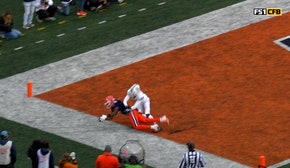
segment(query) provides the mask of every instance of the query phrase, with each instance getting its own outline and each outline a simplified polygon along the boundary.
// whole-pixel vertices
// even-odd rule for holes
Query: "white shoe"
[[[26,25],[31,28],[35,26],[35,24],[31,23],[31,24]]]
[[[55,21],[57,19],[54,17],[48,17],[44,19],[47,21]]]
[[[24,29],[28,29],[31,28],[27,25],[24,25],[23,28]]]
[[[36,17],[37,22],[41,23],[42,22],[44,21],[40,19],[39,20],[39,16]]]
[[[153,132],[159,132],[160,130],[160,128],[158,124],[153,124],[152,126],[151,124],[151,129],[155,131]]]
[[[166,122],[169,126],[169,120],[165,115],[161,117],[160,118],[160,122]]]
[[[118,0],[119,3],[123,3],[125,1],[123,0]]]

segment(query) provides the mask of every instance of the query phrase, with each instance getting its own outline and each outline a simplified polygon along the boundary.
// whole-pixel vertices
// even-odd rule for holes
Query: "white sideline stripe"
[[[97,24],[102,24],[107,22],[105,19],[104,21],[101,21]]]
[[[65,35],[65,33],[61,33],[63,34],[58,34],[57,37],[60,37]]]
[[[162,5],[166,4],[166,2],[162,2],[157,5]]]
[[[119,15],[118,18],[121,18],[126,16],[126,14],[122,14],[124,15]]]
[[[21,46],[13,49],[16,50],[14,51],[19,50],[24,48]]]
[[[83,30],[87,28],[85,27],[81,27],[76,30]]]
[[[36,41],[35,43],[42,43],[46,40],[38,40],[40,41]]]
[[[145,9],[147,8],[143,8],[138,10],[139,12],[147,10]]]

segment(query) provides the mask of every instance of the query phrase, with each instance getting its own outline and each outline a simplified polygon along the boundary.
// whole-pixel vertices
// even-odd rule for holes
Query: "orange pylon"
[[[33,93],[32,89],[33,91],[32,86],[33,85],[31,81],[28,81],[27,84],[27,97],[32,97]]]

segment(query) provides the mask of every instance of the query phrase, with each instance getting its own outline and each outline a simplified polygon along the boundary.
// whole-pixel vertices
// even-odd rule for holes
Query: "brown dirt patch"
[[[111,94],[122,99],[125,95],[127,89],[135,82],[139,83],[141,87],[151,98],[151,108],[154,116],[160,116],[166,114],[171,120],[170,126],[162,125],[163,131],[154,135],[163,137],[183,144],[192,139],[196,142],[199,149],[251,166],[256,167],[258,163],[258,158],[261,154],[266,156],[268,166],[290,158],[290,121],[290,53],[272,42],[275,40],[290,34],[290,13],[282,16],[273,18],[242,28],[190,45],[120,68],[38,95],[35,97],[97,116],[108,112],[103,106],[103,100],[106,95]],[[113,121],[129,126],[131,126],[126,116],[118,116]]]

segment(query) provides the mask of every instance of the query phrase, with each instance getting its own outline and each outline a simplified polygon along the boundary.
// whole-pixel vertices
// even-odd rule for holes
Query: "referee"
[[[202,154],[199,152],[195,150],[195,146],[193,142],[192,143],[191,141],[187,143],[188,150],[189,151],[184,154],[183,153],[182,159],[180,163],[179,168],[198,168],[205,167],[206,163],[205,159],[204,159]]]

